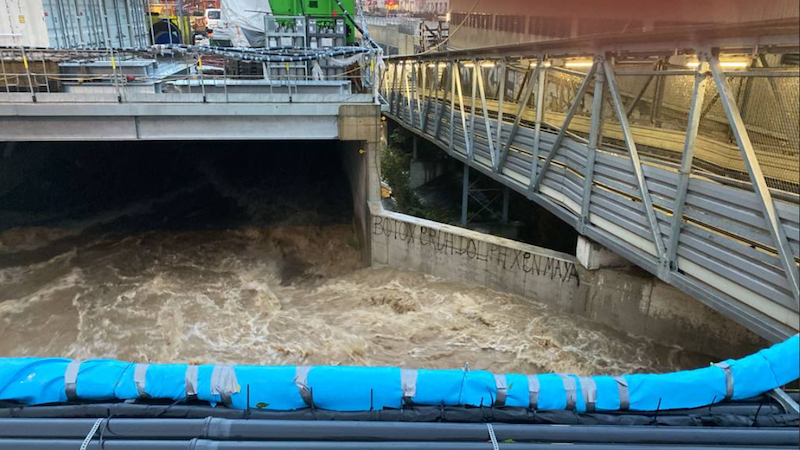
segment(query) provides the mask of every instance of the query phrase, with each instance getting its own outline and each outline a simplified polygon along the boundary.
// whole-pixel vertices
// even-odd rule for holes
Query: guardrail
[[[304,96],[318,102],[376,102],[378,73],[374,53],[360,47],[339,47],[327,49],[282,48],[278,49],[243,49],[191,46],[156,46],[142,49],[72,49],[68,50],[16,47],[0,49],[0,103],[81,102],[207,102],[263,102],[266,97],[278,102],[291,102]]]
[[[675,36],[648,36],[568,41],[389,58],[382,92],[389,105],[386,114],[470,166],[536,201],[584,234],[772,341],[797,333],[800,308],[798,178],[800,159],[800,73],[797,66],[783,64],[785,52],[797,52],[797,34],[781,35],[782,27],[700,29],[686,42]]]

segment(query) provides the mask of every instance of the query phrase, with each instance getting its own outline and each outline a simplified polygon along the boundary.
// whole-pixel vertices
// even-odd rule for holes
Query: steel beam
[[[532,191],[537,179],[538,167],[538,157],[540,149],[541,137],[541,128],[544,117],[544,103],[543,99],[544,97],[547,69],[544,65],[544,59],[540,56],[537,60],[537,69],[539,69],[537,80],[537,87],[534,126],[534,140],[532,152],[531,170],[529,178],[529,185],[528,189]]]
[[[476,65],[476,70],[478,86],[481,100],[481,103],[486,130],[486,135],[492,166],[493,167],[495,166],[496,156],[496,149],[495,149],[492,137],[492,130],[488,114],[488,109],[486,100],[486,96],[483,78],[482,70],[479,65]]]
[[[624,137],[639,189],[647,218],[659,259],[663,261],[665,254],[663,239],[655,214],[651,197],[643,171],[640,158],[633,137],[623,104],[618,85],[611,62],[606,60],[604,64],[606,78],[616,113],[620,122]]]
[[[468,157],[469,161],[474,161],[475,124],[475,110],[477,91],[477,72],[480,68],[476,65],[473,65],[473,69],[471,79],[472,90],[471,94],[470,117],[470,123],[469,127],[470,133],[470,145],[468,148],[469,155]]]
[[[583,234],[585,226],[590,223],[590,206],[597,147],[598,149],[602,136],[602,126],[603,122],[602,113],[603,108],[604,74],[602,68],[595,73],[595,84],[593,97],[592,110],[589,139],[584,179],[582,204],[581,209],[581,219],[578,223],[578,229],[579,233]]]
[[[499,169],[503,167],[514,140],[518,132],[526,106],[529,101],[533,91],[533,89],[540,71],[539,65],[538,64],[532,76],[530,68],[527,70],[525,78],[526,83],[521,92],[515,120],[505,146],[501,152],[499,164],[498,163]]]
[[[407,91],[409,98],[409,117],[412,128],[416,127],[416,120],[415,116],[418,109],[418,103],[417,99],[418,89],[416,89],[417,81],[417,69],[414,67],[419,65],[419,63],[412,63],[410,81],[411,86],[413,86],[413,89],[407,85]],[[415,108],[415,101],[417,101],[417,108]]]
[[[438,90],[437,93],[437,116],[434,131],[434,139],[438,140],[439,132],[441,127],[441,123],[443,118],[445,106],[447,101],[448,91],[446,86],[447,80],[448,82],[451,75],[449,63],[445,66],[445,70],[442,76],[442,86],[444,89],[444,95],[440,102],[438,99]]]
[[[390,111],[396,116],[398,116],[397,112],[398,82],[398,65],[401,63],[395,62],[393,66],[392,86],[389,100],[390,104]]]
[[[425,112],[424,104],[425,106],[427,104],[426,97],[426,92],[427,88],[426,84],[427,76],[427,70],[426,63],[420,63],[419,66],[420,78],[420,82],[417,87],[418,89],[418,95],[419,123],[421,129],[423,122],[423,115]]]
[[[500,152],[502,148],[501,140],[502,134],[504,111],[505,94],[508,72],[507,62],[505,60],[500,63],[499,71],[500,73],[500,84],[498,88],[498,113],[496,135],[496,141],[495,146],[496,152]],[[498,172],[500,168],[500,155],[498,155],[494,162],[493,168],[495,172]]]
[[[695,146],[698,134],[701,112],[705,97],[706,87],[708,82],[707,65],[704,61],[695,75],[694,87],[690,105],[689,116],[681,166],[678,173],[677,191],[672,219],[670,237],[666,259],[669,271],[678,270],[676,257],[681,231],[683,227],[683,215],[695,150]]]
[[[720,95],[720,99],[729,121],[756,195],[759,199],[763,215],[777,251],[788,282],[788,286],[792,293],[796,303],[800,308],[800,288],[798,270],[792,251],[774,204],[772,196],[759,163],[751,140],[736,104],[736,100],[724,74],[718,59],[715,55],[708,60],[712,76]]]
[[[449,145],[449,152],[451,155],[454,150],[454,141],[453,143],[455,126],[454,124],[455,118],[455,111],[456,79],[457,75],[455,72],[457,62],[451,60],[450,65],[450,79],[451,83],[450,90],[450,109],[449,132],[448,147]]]
[[[598,62],[595,62],[587,74],[580,86],[574,100],[567,113],[561,128],[547,156],[541,171],[537,177],[533,185],[533,191],[538,192],[542,180],[550,165],[552,160],[564,139],[568,130],[569,126],[583,99],[589,84],[593,78],[598,66]]]
[[[472,143],[468,131],[466,121],[466,116],[462,86],[461,75],[461,64],[457,62],[455,64],[455,78],[461,116],[461,120],[465,143],[465,152],[471,161],[472,149]]]
[[[421,130],[423,134],[427,132],[428,117],[430,110],[430,105],[432,101],[433,96],[436,95],[436,104],[434,108],[438,108],[438,93],[439,71],[439,63],[438,61],[434,63],[434,73],[432,79],[432,88],[431,92],[427,97],[425,112],[423,119],[422,128]],[[434,111],[438,111],[438,109],[434,109]]]

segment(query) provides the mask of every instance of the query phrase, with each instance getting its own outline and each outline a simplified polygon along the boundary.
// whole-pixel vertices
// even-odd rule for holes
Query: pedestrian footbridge
[[[798,332],[800,217],[798,209],[798,165],[800,161],[798,38],[796,23],[775,22],[758,25],[700,28],[687,32],[588,38],[394,57],[388,59],[382,90],[385,114],[409,130],[430,141],[455,158],[548,209],[579,232],[768,339],[778,341]]]

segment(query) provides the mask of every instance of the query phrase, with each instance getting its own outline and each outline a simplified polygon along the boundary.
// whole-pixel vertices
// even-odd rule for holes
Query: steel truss
[[[781,123],[798,123],[798,111],[788,108],[781,82],[799,83],[798,68],[775,65],[783,52],[797,52],[797,32],[775,24],[763,27],[699,30],[691,43],[652,34],[652,41],[631,39],[591,46],[580,40],[389,58],[382,94],[389,102],[387,115],[415,133],[432,141],[454,158],[535,201],[589,237],[773,342],[797,333],[800,301],[798,192],[791,181],[797,179],[797,146],[784,129],[768,122],[760,128],[743,119],[743,112],[757,111],[747,104],[778,104]],[[784,182],[763,170],[764,152],[752,135],[762,141],[766,134],[790,143],[782,150],[786,156],[776,156]],[[733,149],[739,177],[708,171],[707,155],[722,147]],[[668,101],[676,92],[665,93],[669,77],[692,77],[685,90],[687,104],[677,107]],[[729,127],[730,141],[708,136],[702,125],[710,120],[709,110],[722,108],[712,125]],[[662,157],[658,142],[676,137],[675,122],[681,124],[676,158]],[[726,60],[744,54],[751,63],[743,70],[725,72]],[[732,82],[761,78],[770,89],[734,88]],[[570,91],[566,110],[554,106],[557,93]],[[637,108],[650,115],[647,128],[633,116]],[[671,62],[676,54],[695,63],[680,67]],[[632,77],[647,77],[632,90]],[[575,71],[570,64],[584,66]]]

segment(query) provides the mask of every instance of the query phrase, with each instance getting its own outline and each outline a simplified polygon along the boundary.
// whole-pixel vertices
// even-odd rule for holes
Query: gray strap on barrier
[[[65,370],[64,378],[65,388],[65,392],[68,400],[77,400],[77,385],[76,387],[78,373],[81,365],[83,361],[78,360],[74,360],[70,362]]]
[[[628,385],[627,381],[621,376],[613,377],[617,383],[620,401],[619,410],[628,410],[630,406],[630,397]]]
[[[187,397],[193,396],[197,396],[198,392],[197,388],[198,382],[198,366],[194,365],[188,365],[186,369],[185,376],[185,388]]]
[[[233,366],[215,365],[212,370],[211,383],[211,394],[220,396],[222,403],[228,406],[232,404],[232,395],[239,391],[239,387]]]
[[[507,395],[507,391],[508,389],[506,377],[504,374],[493,374],[497,392],[495,401],[494,406],[499,407],[505,406]]]
[[[401,381],[403,396],[403,398],[410,400],[416,395],[416,386],[418,374],[417,370],[413,369],[401,369]]]
[[[134,382],[140,399],[141,398],[150,398],[146,391],[146,374],[150,364],[136,364],[134,370]]]
[[[538,400],[540,388],[540,383],[536,375],[528,375],[527,377],[529,392],[529,409],[538,409]]]
[[[724,400],[728,400],[731,399],[734,393],[734,383],[733,374],[731,368],[729,364],[725,362],[721,362],[713,365],[720,368],[725,372],[726,382],[726,392]]]
[[[311,368],[310,366],[297,366],[294,381],[298,389],[300,395],[303,400],[307,406],[312,406],[312,400],[310,388],[308,385],[308,374]]]
[[[595,411],[597,398],[597,387],[595,381],[590,377],[579,377],[582,393],[584,399],[586,411],[591,412]]]
[[[572,377],[564,375],[559,375],[562,381],[564,388],[566,392],[566,410],[574,410],[577,402],[576,386],[576,382]]]

